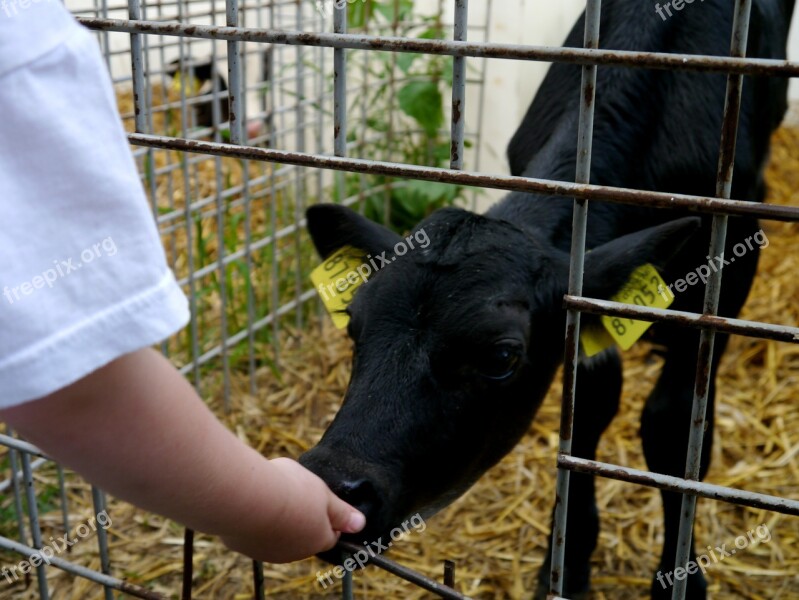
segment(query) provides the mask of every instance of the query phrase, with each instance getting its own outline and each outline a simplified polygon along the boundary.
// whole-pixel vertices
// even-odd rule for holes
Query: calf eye
[[[483,377],[497,381],[501,381],[510,378],[514,373],[521,359],[522,351],[522,347],[516,342],[504,341],[496,344],[487,351],[478,365],[478,370]]]

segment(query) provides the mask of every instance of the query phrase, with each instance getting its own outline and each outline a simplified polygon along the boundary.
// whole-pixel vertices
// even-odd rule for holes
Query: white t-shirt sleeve
[[[21,10],[6,33],[0,16],[0,409],[47,395],[79,379],[123,354],[157,343],[183,327],[189,318],[186,299],[167,265],[154,220],[143,191],[118,115],[111,83],[94,38],[67,14],[59,2],[46,2]]]

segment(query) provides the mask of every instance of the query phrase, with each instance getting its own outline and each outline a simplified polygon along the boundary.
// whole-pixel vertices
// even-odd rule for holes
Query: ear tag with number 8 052
[[[631,319],[625,317],[601,316],[602,327],[588,326],[581,331],[581,342],[586,356],[590,357],[606,349],[615,343],[625,350],[629,349],[648,329],[653,323]],[[674,296],[668,291],[665,283],[653,265],[645,264],[634,270],[629,279],[618,293],[610,299],[616,302],[654,308],[667,308],[674,302]]]
[[[363,268],[364,253],[350,246],[346,246],[337,251],[329,257],[320,265],[312,271],[310,277],[325,307],[337,328],[342,329],[346,327],[349,321],[349,317],[344,311],[351,302],[358,287],[366,281]]]

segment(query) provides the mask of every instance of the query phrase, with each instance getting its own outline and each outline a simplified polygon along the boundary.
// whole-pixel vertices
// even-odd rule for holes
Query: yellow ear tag
[[[346,328],[350,318],[344,311],[352,301],[357,288],[365,282],[371,269],[364,269],[364,253],[350,246],[346,246],[334,253],[320,265],[312,271],[310,278],[319,295],[335,326],[340,329]]]
[[[186,88],[186,94],[189,95],[194,96],[198,94],[202,84],[199,80],[190,74],[188,74],[186,79],[188,80]],[[173,76],[172,83],[172,89],[178,94],[184,86],[183,81],[183,77],[181,71],[177,71]]]
[[[601,316],[601,323],[605,329],[595,326],[588,326],[582,329],[580,338],[585,355],[590,357],[606,349],[615,343],[625,350],[630,349],[635,342],[639,340],[652,324],[651,322],[634,320],[625,317]],[[616,302],[654,308],[667,308],[674,302],[674,297],[653,265],[645,264],[634,270],[629,279],[618,293],[610,299]]]

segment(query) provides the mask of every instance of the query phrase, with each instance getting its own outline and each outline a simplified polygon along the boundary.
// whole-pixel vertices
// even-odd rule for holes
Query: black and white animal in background
[[[564,355],[565,313],[561,305],[567,286],[572,213],[571,199],[513,192],[483,215],[454,208],[441,209],[418,225],[432,241],[426,249],[406,253],[361,286],[350,306],[348,332],[354,343],[352,377],[343,405],[318,445],[303,456],[301,462],[322,477],[338,495],[365,511],[368,528],[352,540],[376,539],[411,514],[431,515],[457,498],[513,447],[527,431]],[[609,67],[599,67],[591,180],[595,184],[709,196],[714,196],[726,82],[726,75]],[[614,295],[638,266],[651,262],[670,283],[706,263],[711,218],[640,206],[593,202],[589,211],[584,296],[607,299]],[[684,474],[699,337],[697,330],[656,323],[647,334],[663,351],[666,363],[643,409],[641,432],[646,460],[651,471],[677,476]],[[664,22],[641,0],[605,0],[602,13],[600,47],[610,49],[728,56],[734,1],[706,0]],[[513,175],[574,182],[581,67],[554,63],[507,150]],[[786,79],[745,77],[732,197],[758,202],[765,198],[763,174],[771,134],[786,113]],[[612,349],[579,363],[573,454],[593,460],[600,437],[617,412],[622,391],[622,367],[618,350]],[[599,524],[592,476],[573,473],[569,499],[564,596],[582,598],[590,584],[590,557],[597,543]],[[308,209],[308,229],[323,258],[348,244],[374,257],[391,251],[402,237],[340,206],[320,205]],[[747,54],[752,57],[783,59],[794,0],[754,0]],[[758,246],[725,268],[719,314],[734,318],[744,304],[757,268]],[[681,495],[663,492],[665,540],[658,570],[674,571]],[[735,217],[729,220],[728,249],[759,231],[756,219]],[[673,309],[702,313],[703,284],[677,294]],[[713,434],[715,381],[711,381],[701,472],[707,473]],[[698,570],[688,576],[688,598],[700,599],[706,596],[706,580]],[[584,16],[569,34],[565,46],[582,47]],[[718,334],[712,361],[714,373],[729,339]],[[653,579],[652,597],[669,599],[672,592]],[[539,575],[539,595],[548,587],[549,559]]]
[[[224,129],[229,127],[230,113],[229,87],[226,79],[222,72],[226,67],[219,67],[226,64],[226,60],[216,65],[210,57],[205,59],[187,61],[182,71],[179,58],[169,64],[165,73],[184,86],[187,98],[203,97],[200,101],[192,103],[192,126],[202,128],[213,128],[217,126]],[[272,114],[267,111],[266,92],[262,90],[260,108],[262,113],[260,118],[248,119],[245,129],[248,140],[265,134]],[[272,47],[268,46],[259,55],[260,84],[265,87],[270,80],[270,62]],[[186,86],[178,76],[182,77],[184,72],[189,83]],[[214,110],[218,111],[216,119],[214,114]],[[216,91],[216,100],[213,96]],[[219,108],[214,107],[215,102]]]

